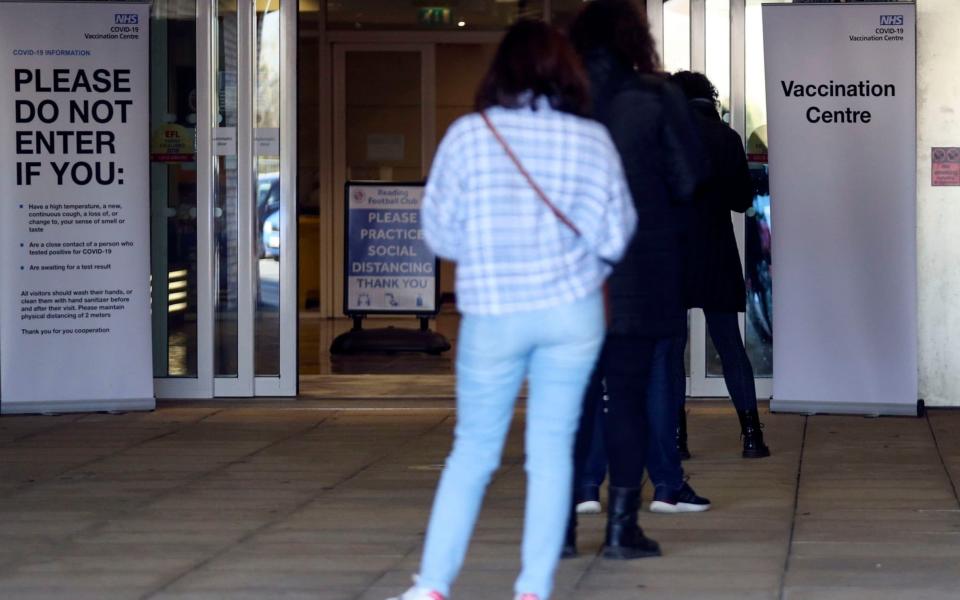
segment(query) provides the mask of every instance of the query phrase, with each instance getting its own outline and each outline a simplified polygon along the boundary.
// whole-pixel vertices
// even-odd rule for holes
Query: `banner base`
[[[797,413],[809,415],[822,414],[871,416],[875,417],[884,416],[907,416],[918,417],[923,414],[923,402],[919,400],[913,404],[874,403],[868,402],[822,402],[770,399],[770,411],[774,413]]]
[[[388,327],[376,329],[354,329],[338,336],[333,342],[330,348],[330,353],[335,355],[354,354],[369,352],[383,352],[387,353],[402,352],[422,352],[433,355],[438,355],[451,349],[449,341],[442,335],[436,332],[424,329],[418,330]]]
[[[93,412],[114,412],[147,411],[155,410],[156,403],[154,398],[146,398],[142,399],[134,399],[74,401],[32,402],[14,402],[3,401],[0,405],[0,413],[5,415],[46,414],[54,413],[59,414]]]

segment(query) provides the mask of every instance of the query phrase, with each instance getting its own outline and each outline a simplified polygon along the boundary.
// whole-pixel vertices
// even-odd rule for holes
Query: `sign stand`
[[[345,186],[345,244],[344,313],[353,318],[353,328],[335,339],[330,348],[331,354],[353,354],[367,352],[423,352],[434,355],[450,350],[451,345],[444,336],[429,329],[429,319],[439,312],[439,261],[424,241],[419,216],[424,187],[422,183],[347,182]],[[411,315],[419,318],[419,329],[389,328],[363,329],[363,319],[372,314],[393,315]]]
[[[429,317],[421,317],[419,330],[392,327],[372,329],[363,329],[362,325],[364,316],[353,315],[353,329],[335,338],[330,348],[331,354],[355,354],[367,352],[423,352],[433,355],[438,355],[451,349],[449,341],[442,335],[429,329]]]

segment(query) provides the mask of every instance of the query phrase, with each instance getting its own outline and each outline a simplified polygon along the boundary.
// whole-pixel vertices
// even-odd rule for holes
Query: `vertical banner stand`
[[[154,408],[150,307],[149,35],[150,5],[145,2],[0,2],[0,77],[6,83],[0,90],[0,405],[3,414],[102,411],[149,410]]]
[[[347,182],[345,190],[344,313],[353,319],[353,328],[335,339],[330,348],[331,354],[351,354],[367,352],[423,352],[436,355],[449,350],[452,346],[443,335],[430,330],[428,321],[439,313],[439,261],[424,241],[419,219],[424,187],[423,183],[399,183]],[[369,315],[408,315],[418,317],[420,324],[419,329],[387,328],[363,329],[363,320]]]
[[[847,3],[837,4],[764,4],[763,9],[772,219],[776,229],[772,237],[775,378],[772,411],[915,416],[918,412],[916,156],[916,13],[914,3]]]

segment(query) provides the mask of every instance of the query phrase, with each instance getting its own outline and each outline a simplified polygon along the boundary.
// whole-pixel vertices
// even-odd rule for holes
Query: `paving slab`
[[[441,396],[450,379],[425,381],[433,398],[419,401],[415,389],[379,389],[371,400],[311,399],[266,402],[164,403],[152,413],[3,418],[0,422],[0,598],[92,598],[381,600],[406,588],[418,567],[426,523],[455,422],[452,403]],[[960,597],[960,506],[956,487],[960,472],[960,412],[932,411],[923,420],[763,414],[765,435],[775,454],[766,460],[741,459],[736,418],[728,402],[691,402],[689,422],[694,459],[683,464],[693,486],[715,503],[712,511],[696,515],[641,514],[641,524],[664,548],[664,557],[625,562],[604,560],[596,555],[603,538],[604,516],[581,518],[579,532],[580,557],[560,563],[554,599],[568,600],[668,598],[672,600],[937,600]],[[525,485],[523,444],[524,408],[520,402],[503,452],[503,466],[494,476],[454,598],[460,600],[509,599],[518,568]],[[315,398],[327,394],[315,385]]]

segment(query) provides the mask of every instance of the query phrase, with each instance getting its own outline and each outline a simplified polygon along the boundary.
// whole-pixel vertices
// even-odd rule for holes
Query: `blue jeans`
[[[429,523],[418,585],[447,594],[463,563],[487,485],[499,465],[516,398],[525,375],[529,378],[526,430],[527,499],[521,554],[522,569],[514,587],[517,593],[533,593],[546,600],[552,589],[554,572],[559,559],[571,500],[573,444],[581,411],[583,394],[604,338],[603,301],[599,292],[577,302],[549,309],[497,316],[466,315],[461,322],[457,361],[457,421],[454,444],[441,477]]]
[[[677,491],[683,484],[684,475],[677,445],[677,433],[679,413],[685,402],[685,375],[683,358],[686,336],[659,339],[654,348],[650,378],[647,390],[648,395],[647,404],[648,432],[646,452],[647,470],[655,488]]]
[[[575,481],[574,502],[579,503],[587,501],[599,501],[599,490],[606,477],[607,467],[607,453],[605,437],[604,416],[607,401],[605,391],[604,396],[596,405],[593,423],[589,436],[589,447],[587,455],[583,462],[583,473],[578,473],[575,469]],[[585,403],[584,410],[588,409]]]

